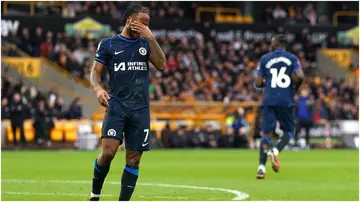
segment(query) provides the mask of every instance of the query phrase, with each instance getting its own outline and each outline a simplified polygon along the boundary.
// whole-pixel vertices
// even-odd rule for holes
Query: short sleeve
[[[301,68],[301,66],[299,60],[295,55],[292,60],[294,61],[292,61],[293,71],[297,69]]]
[[[264,72],[264,67],[263,63],[264,63],[262,59],[260,59],[257,69],[257,75],[262,75],[262,77],[265,73]]]
[[[95,60],[105,65],[106,65],[110,55],[110,42],[111,42],[109,38],[102,39],[99,43],[96,51]]]

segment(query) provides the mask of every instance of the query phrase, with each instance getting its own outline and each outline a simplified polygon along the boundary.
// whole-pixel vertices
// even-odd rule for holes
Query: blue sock
[[[259,156],[260,156],[259,160],[259,164],[262,165],[266,166],[267,156],[268,149],[272,148],[271,147],[271,139],[269,137],[265,136],[264,135],[261,139],[260,146],[260,152]]]
[[[138,177],[138,175],[139,169],[134,167],[126,166],[125,167],[122,175],[121,184],[121,191],[119,199],[119,201],[129,201],[135,188]]]
[[[110,168],[110,164],[102,167],[98,165],[97,160],[98,159],[95,159],[94,164],[94,175],[92,185],[92,193],[98,195],[100,195],[101,190],[105,179],[108,173]]]

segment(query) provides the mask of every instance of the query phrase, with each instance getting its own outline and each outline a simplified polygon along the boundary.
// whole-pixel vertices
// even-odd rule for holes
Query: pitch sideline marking
[[[181,188],[196,189],[200,190],[219,191],[230,193],[234,194],[236,196],[231,200],[243,200],[249,198],[250,196],[249,194],[236,190],[222,188],[204,187],[200,186],[184,185],[164,184],[156,183],[137,183],[137,185],[144,186],[151,186],[164,187]],[[86,184],[91,184],[91,181],[81,180],[27,180],[9,179],[5,179],[0,181],[3,181],[1,182],[26,183],[67,183]],[[106,182],[104,183],[111,184],[119,185],[122,183],[118,182],[110,181],[111,182]]]
[[[33,192],[4,192],[4,194],[15,195],[32,195],[49,196],[82,196],[86,197],[90,195],[89,194],[75,193],[61,193],[49,192],[45,193]],[[187,197],[173,196],[175,197],[167,196],[136,196],[140,198],[145,198],[149,197],[156,198],[174,199],[187,199]],[[115,195],[107,194],[103,194],[100,196],[105,197],[115,197]]]

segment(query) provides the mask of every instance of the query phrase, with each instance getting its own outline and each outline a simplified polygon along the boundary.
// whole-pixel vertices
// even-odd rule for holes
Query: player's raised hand
[[[145,25],[137,21],[132,21],[130,25],[131,30],[136,32],[138,33],[142,36],[148,39],[152,38],[153,36],[153,35],[151,31],[148,26]]]
[[[108,94],[104,89],[100,88],[98,88],[100,89],[96,91],[96,94],[98,102],[103,106],[106,107],[110,104],[109,103],[108,101],[110,98]]]

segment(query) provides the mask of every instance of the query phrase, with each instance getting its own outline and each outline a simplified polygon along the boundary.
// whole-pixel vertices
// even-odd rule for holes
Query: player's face
[[[136,21],[137,21],[145,25],[145,26],[149,26],[148,25],[150,21],[150,16],[146,13],[139,12],[129,17],[127,21],[127,31],[131,37],[136,39],[140,37],[140,34],[136,32],[131,30],[130,26],[131,22]]]

